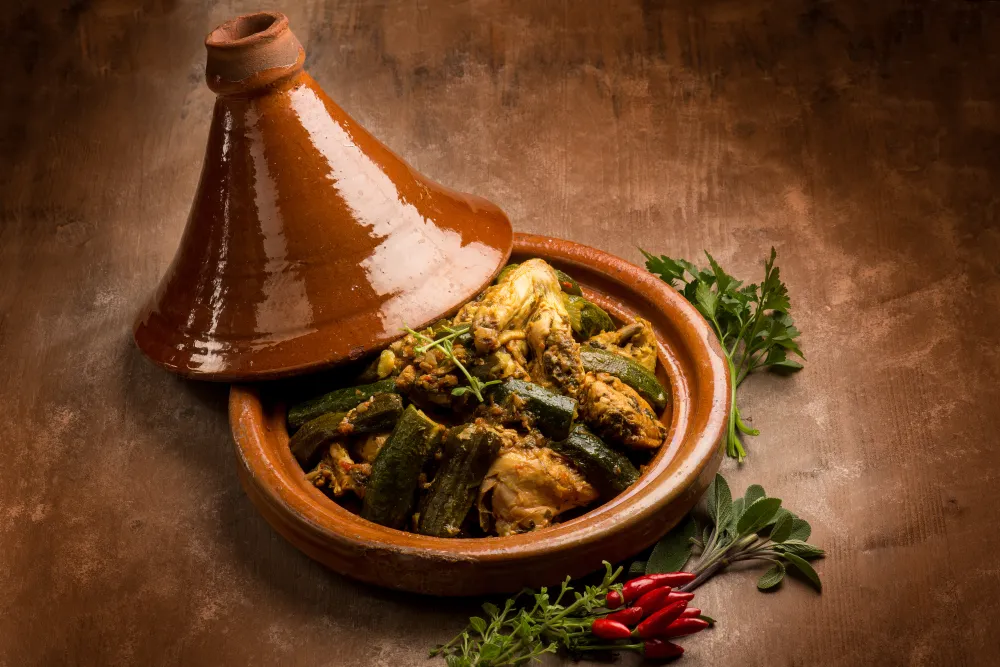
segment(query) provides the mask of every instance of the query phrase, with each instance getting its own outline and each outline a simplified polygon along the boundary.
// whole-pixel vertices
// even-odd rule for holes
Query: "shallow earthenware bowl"
[[[579,244],[547,237],[518,234],[515,238],[512,262],[539,256],[578,280],[585,294],[621,322],[637,314],[651,322],[659,342],[660,375],[672,388],[672,407],[661,417],[669,428],[668,439],[637,483],[615,498],[578,517],[543,530],[507,537],[456,539],[434,538],[384,527],[369,522],[343,508],[305,481],[303,472],[289,451],[283,402],[270,395],[282,392],[269,385],[233,386],[230,399],[230,418],[242,485],[260,512],[279,533],[308,555],[344,575],[381,586],[434,595],[472,595],[513,592],[527,586],[552,585],[569,575],[580,576],[599,568],[602,561],[620,562],[656,542],[687,513],[707,487],[719,464],[728,404],[729,380],[723,354],[709,326],[685,299],[655,276],[619,258]]]

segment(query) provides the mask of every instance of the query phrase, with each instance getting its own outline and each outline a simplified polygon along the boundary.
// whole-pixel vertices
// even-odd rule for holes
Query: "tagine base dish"
[[[576,278],[587,296],[621,323],[639,316],[651,322],[659,344],[659,379],[671,389],[671,405],[661,419],[668,428],[668,438],[637,483],[613,499],[577,517],[551,527],[507,537],[437,538],[397,530],[370,523],[342,507],[309,483],[290,450],[285,420],[286,404],[271,397],[279,394],[272,385],[235,385],[230,392],[230,418],[241,483],[255,506],[278,533],[306,554],[343,575],[380,586],[433,595],[457,596],[515,592],[521,588],[556,584],[568,576],[578,577],[598,569],[602,561],[621,562],[656,542],[691,509],[711,481],[722,458],[721,442],[728,413],[729,383],[724,356],[706,321],[678,293],[650,273],[612,255],[572,242],[540,236],[516,234],[511,263],[537,256]]]

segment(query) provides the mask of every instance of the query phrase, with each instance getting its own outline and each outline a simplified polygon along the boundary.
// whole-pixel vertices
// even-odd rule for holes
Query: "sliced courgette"
[[[345,435],[374,433],[391,429],[399,419],[403,412],[403,399],[398,394],[380,393],[373,396],[348,412],[339,426],[340,433]]]
[[[667,392],[655,375],[634,360],[619,354],[599,348],[584,347],[579,350],[584,369],[588,372],[601,373],[607,373],[617,378],[627,385],[631,387],[650,403],[657,412],[663,410],[667,403]]]
[[[603,441],[581,424],[577,424],[573,429],[569,437],[563,440],[550,443],[551,448],[568,459],[597,490],[605,500],[615,497],[638,479],[640,473],[625,456],[605,445]]]
[[[364,499],[361,516],[369,521],[394,528],[402,528],[406,523],[412,511],[415,493],[421,471],[441,436],[443,428],[411,404],[403,413],[385,444],[381,448],[373,464]]]
[[[290,432],[300,428],[307,422],[329,412],[347,412],[378,393],[395,393],[395,380],[391,377],[371,384],[363,385],[335,390],[324,395],[292,406],[288,411],[287,424]]]
[[[501,443],[501,436],[494,428],[480,421],[450,429],[445,436],[445,459],[434,478],[427,496],[421,507],[418,531],[424,534],[439,537],[454,537],[458,535],[462,524],[475,501],[479,487],[498,453]]]
[[[341,436],[339,427],[345,416],[345,412],[337,412],[324,414],[305,423],[292,437],[289,444],[290,450],[304,470],[311,470],[322,456],[325,446]]]
[[[571,327],[576,334],[585,340],[600,333],[613,330],[615,326],[609,315],[604,310],[584,297],[567,294],[563,294],[563,301],[569,315]]]
[[[555,269],[555,272],[560,286],[564,294],[578,296],[582,296],[582,289],[576,280],[561,270]]]
[[[494,402],[505,409],[512,417],[528,416],[536,428],[549,438],[560,440],[568,436],[576,413],[577,401],[570,397],[554,393],[538,385],[509,377],[504,383],[494,386],[493,393]]]

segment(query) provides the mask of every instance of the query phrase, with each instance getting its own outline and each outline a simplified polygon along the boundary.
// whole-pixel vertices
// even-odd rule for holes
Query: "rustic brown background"
[[[793,581],[773,596],[756,593],[751,572],[731,574],[704,587],[700,605],[721,621],[718,629],[688,640],[684,665],[992,665],[1000,663],[1000,570],[996,563],[1000,460],[1000,229],[1000,3],[990,2],[631,1],[332,1],[279,3],[308,51],[307,67],[334,99],[421,170],[446,183],[487,196],[507,209],[517,229],[566,237],[638,260],[637,246],[692,258],[707,247],[739,276],[756,277],[761,257],[775,244],[803,334],[808,369],[793,379],[754,377],[741,392],[746,412],[761,430],[745,466],[724,465],[736,488],[758,481],[815,525],[814,540],[828,549],[822,596]],[[428,665],[423,651],[459,628],[473,605],[399,595],[354,584],[317,566],[285,543],[257,515],[238,485],[226,421],[226,387],[182,382],[149,365],[130,343],[130,321],[173,255],[199,171],[213,97],[203,82],[203,34],[229,16],[261,8],[256,3],[155,0],[13,1],[0,15],[0,397],[5,453],[0,470],[0,665]]]

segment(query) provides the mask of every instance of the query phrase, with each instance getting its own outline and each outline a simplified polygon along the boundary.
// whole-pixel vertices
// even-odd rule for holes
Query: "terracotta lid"
[[[178,251],[160,286],[137,320],[134,332],[139,349],[164,368],[190,377],[229,381],[273,378],[330,366],[359,357],[398,338],[404,325],[420,327],[452,312],[483,289],[507,262],[512,242],[511,224],[501,210],[486,200],[447,189],[415,171],[337,106],[302,68],[304,52],[282,13],[264,12],[229,20],[208,35],[206,77],[217,97],[201,177]]]

